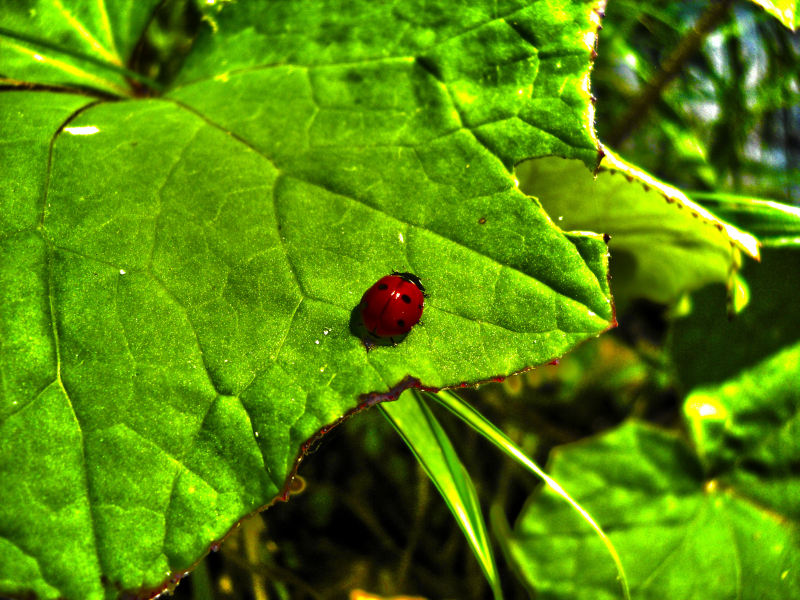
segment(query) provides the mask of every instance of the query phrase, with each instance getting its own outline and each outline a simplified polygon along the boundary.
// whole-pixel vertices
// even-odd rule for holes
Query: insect
[[[411,273],[393,271],[391,275],[382,277],[365,292],[360,303],[360,312],[363,323],[370,335],[378,339],[387,338],[396,345],[393,337],[406,334],[420,321],[424,308],[425,289],[418,277]]]

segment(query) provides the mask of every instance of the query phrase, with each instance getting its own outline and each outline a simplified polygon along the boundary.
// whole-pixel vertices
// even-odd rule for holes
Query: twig
[[[648,113],[653,104],[657,101],[664,89],[683,68],[684,64],[699,50],[707,35],[715,29],[728,15],[733,0],[720,0],[711,2],[692,29],[685,35],[677,46],[662,64],[655,76],[645,87],[636,98],[631,101],[629,108],[619,121],[608,141],[609,145],[613,148],[618,148],[641,123]]]

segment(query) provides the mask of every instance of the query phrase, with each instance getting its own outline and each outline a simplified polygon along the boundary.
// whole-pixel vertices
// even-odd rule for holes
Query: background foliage
[[[612,292],[619,288],[618,329],[583,344],[555,365],[460,393],[542,465],[550,461],[551,471],[595,516],[620,551],[636,599],[688,595],[702,589],[707,598],[800,596],[797,473],[797,311],[792,310],[800,284],[794,222],[788,219],[780,248],[763,249],[761,263],[723,253],[731,242],[717,232],[671,236],[667,226],[647,235],[629,219],[621,228],[634,242],[616,255],[611,241]],[[626,159],[701,201],[704,193],[757,197],[800,207],[800,39],[771,15],[752,3],[614,2],[608,4],[591,81],[599,137]],[[309,185],[354,191],[327,164],[379,173],[386,155],[362,157],[331,148],[298,157],[274,144],[295,122],[296,115],[280,116],[288,100],[263,109],[263,94],[274,82],[245,80],[272,38],[248,34],[249,17],[243,17],[233,56],[215,46],[214,37],[194,39],[199,27],[220,27],[227,14],[212,3],[200,8],[178,2],[164,4],[151,20],[149,5],[115,15],[114,35],[94,46],[67,26],[53,37],[84,58],[53,75],[44,64],[34,91],[65,83],[133,96],[162,85],[188,111],[172,110],[148,99],[128,113],[124,103],[101,106],[91,120],[69,122],[74,127],[127,123],[123,135],[97,153],[120,159],[100,163],[66,147],[47,147],[53,129],[92,100],[81,95],[27,96],[20,107],[4,110],[5,132],[14,131],[13,116],[26,117],[25,157],[7,162],[6,189],[18,195],[18,181],[39,182],[53,155],[64,170],[52,172],[83,200],[96,194],[96,181],[114,181],[134,152],[150,152],[176,131],[187,139],[162,151],[182,153],[170,178],[193,178],[175,189],[203,196],[203,181],[246,191],[248,182],[232,181],[225,162],[238,151],[255,164],[265,155]],[[414,457],[380,413],[370,409],[326,434],[303,463],[290,500],[246,521],[175,590],[185,598],[345,598],[362,588],[378,593],[467,598],[489,598],[490,587],[455,521]],[[506,597],[578,598],[621,597],[612,564],[586,523],[515,464],[502,459],[474,431],[430,405],[474,484],[480,504],[491,511],[495,543]],[[207,391],[213,431],[232,434],[223,444],[214,434],[201,441],[217,452],[241,451],[255,462],[241,464],[242,473],[214,473],[233,490],[263,467],[264,445],[252,433],[270,427],[236,428],[243,411],[235,401],[260,360],[242,351],[259,329],[242,326],[241,337],[213,346],[247,358],[247,365],[227,366],[223,355],[196,356],[168,378],[186,388]],[[45,457],[74,446],[80,431],[46,426],[71,420],[56,385],[41,389],[41,410],[3,433],[3,456]],[[431,193],[440,209],[448,186],[503,188],[505,209],[520,201],[504,173],[519,157],[553,152],[552,139],[536,136],[523,152],[514,146],[518,131],[487,135],[502,163],[483,171],[483,180],[452,179],[451,149],[433,148],[426,157],[443,175]],[[70,520],[86,518],[75,510],[45,520],[55,497],[68,508],[79,479],[55,488],[3,500],[0,507],[27,504],[19,525],[34,530],[42,543],[69,536]],[[358,147],[378,130],[399,147],[409,142],[396,113],[373,114],[369,128],[333,103],[344,129],[329,121],[320,136]],[[598,308],[604,295],[600,248],[589,238],[544,237],[568,254],[589,245],[575,264],[592,286]],[[467,99],[486,72],[455,60],[460,51],[432,57],[436,74]],[[29,249],[1,273],[41,302],[41,247],[27,239]],[[163,345],[140,334],[135,323],[113,324],[130,335],[149,385],[166,348],[195,342],[177,337]],[[17,36],[3,39],[5,84],[16,86],[15,60],[30,59],[32,32],[20,20],[2,23]],[[124,288],[139,264],[106,259],[107,302],[140,302],[159,293],[136,294]],[[73,249],[85,242],[80,223],[101,227],[110,220],[99,205],[83,205],[79,223],[51,221],[54,233]],[[449,310],[476,294],[454,259],[442,270],[441,306]],[[554,223],[596,214],[603,181],[571,195],[572,213],[544,205]],[[709,26],[668,84],[643,105],[647,84],[658,79],[700,22]],[[454,380],[471,381],[517,370],[510,362],[502,370],[479,368],[465,335],[452,342],[464,351]],[[279,445],[286,456],[311,433],[350,406],[322,403],[318,413]],[[367,234],[348,250],[379,256],[376,267],[350,286],[355,291],[405,257],[391,249],[370,249]],[[364,94],[359,78],[346,73],[321,82],[332,98],[390,102]],[[232,68],[243,70],[239,93],[249,111],[230,110],[212,88]],[[133,582],[142,574],[126,572],[152,531],[145,524],[141,538],[122,530],[118,569]],[[498,106],[490,95],[474,105],[458,105],[463,120],[476,129],[495,117],[480,112]],[[202,298],[193,298],[202,320],[249,318],[247,297],[235,317]],[[35,211],[41,188],[30,187],[19,214],[3,211],[4,223],[24,223]],[[99,309],[80,318],[97,329],[99,347],[118,348]],[[63,253],[58,259],[87,290],[99,275]],[[195,364],[218,361],[221,396],[197,378]],[[243,150],[203,121],[215,114],[256,151]],[[592,162],[591,143],[577,138],[555,152]],[[730,321],[725,310],[738,286],[749,290],[749,304]],[[144,236],[151,228],[130,225],[153,213],[146,205],[114,233]],[[176,214],[175,226],[202,228],[222,212],[219,206],[204,206],[209,213],[193,223]],[[147,486],[111,485],[148,498],[169,484],[148,478]],[[67,551],[52,549],[49,562],[68,561],[91,550],[81,541]],[[261,481],[248,506],[278,490],[281,477]],[[519,71],[503,72],[492,92],[526,78],[524,60]],[[205,264],[226,246],[210,244],[187,253]],[[162,270],[178,282],[200,264],[187,261]],[[291,244],[316,248],[314,221]],[[14,559],[38,582],[41,567],[21,554]],[[527,357],[526,366],[556,357],[567,345]],[[215,531],[200,539],[174,539],[175,546],[207,547]],[[184,318],[147,303],[152,321]],[[385,212],[420,220],[418,209],[394,205]],[[606,322],[597,318],[569,343],[603,330]],[[137,245],[123,237],[112,246],[83,252],[112,252]],[[148,460],[147,456],[118,454],[109,465]],[[317,49],[294,45],[292,59],[314,56]],[[299,278],[316,270],[302,264],[318,258],[300,253]],[[182,445],[163,430],[151,436],[160,444]],[[299,199],[312,197],[296,185],[279,189]],[[43,344],[36,359],[46,366],[54,349]],[[334,288],[309,276],[308,285],[324,294]],[[148,38],[137,46],[134,33],[147,23]],[[165,169],[159,149],[148,173]],[[253,236],[263,239],[267,231],[251,218]],[[498,319],[518,318],[510,301]],[[387,372],[402,373],[409,363],[388,363]],[[489,301],[465,303],[492,312],[497,306]],[[95,69],[86,55],[120,70]],[[425,253],[441,261],[442,248],[433,244]],[[226,516],[248,511],[235,499]],[[113,529],[123,515],[114,513],[104,523]],[[447,122],[444,111],[422,126]],[[513,361],[518,348],[490,364]],[[108,506],[122,506],[131,498],[112,498]],[[155,404],[177,417],[183,409]],[[266,120],[251,122],[260,109],[270,115]],[[0,547],[3,556],[15,556],[19,549]],[[124,442],[129,431],[107,431]],[[288,288],[266,283],[262,293]],[[470,235],[453,225],[450,237]],[[189,537],[202,529],[186,522]],[[429,365],[431,377],[448,370]],[[184,282],[188,295],[203,291]],[[10,398],[4,417],[17,411]],[[392,193],[366,202],[389,202]],[[134,467],[152,474],[153,463]],[[586,228],[603,231],[599,219]],[[373,47],[390,47],[379,36]],[[342,373],[352,366],[340,356]],[[743,261],[741,280],[732,275]],[[43,583],[38,595],[53,593]]]

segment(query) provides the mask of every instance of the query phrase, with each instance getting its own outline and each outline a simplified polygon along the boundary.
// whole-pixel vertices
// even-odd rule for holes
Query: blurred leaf
[[[609,234],[613,293],[620,303],[639,297],[667,304],[682,294],[713,282],[726,282],[736,262],[734,245],[754,257],[758,256],[757,242],[753,237],[719,220],[706,210],[690,201],[679,190],[663,184],[608,153],[596,179],[577,162],[554,158],[537,159],[522,164],[517,169],[521,190],[537,198],[556,224],[566,231],[592,231]]]
[[[441,494],[459,524],[489,583],[495,599],[502,599],[500,580],[476,491],[469,475],[460,461],[448,437],[417,391],[412,391],[403,395],[398,401],[382,403],[379,408],[406,442]]]
[[[376,595],[356,589],[351,591],[349,600],[426,600],[421,597],[399,596],[394,596],[389,598]]]
[[[726,194],[692,193],[692,198],[707,208],[720,218],[752,234],[765,246],[777,246],[800,245],[800,208],[776,202]]]
[[[605,546],[606,553],[610,554],[616,567],[619,583],[623,597],[629,600],[628,582],[616,550],[602,529],[587,511],[574,500],[562,487],[555,478],[549,476],[530,459],[503,433],[467,403],[454,393],[447,391],[443,391],[436,394],[429,395],[472,427],[477,432],[500,449],[509,457],[538,477],[544,480],[550,490],[568,503],[573,511],[590,527],[594,530],[598,540]]]
[[[700,598],[707,600],[738,598],[794,599],[800,595],[800,545],[793,529],[786,526],[785,518],[748,501],[735,490],[706,482],[699,460],[679,439],[643,424],[629,423],[615,431],[552,451],[552,473],[597,519],[614,543],[626,568],[633,599]],[[532,495],[508,538],[502,538],[506,553],[519,576],[542,600],[569,599],[606,600],[619,597],[613,570],[604,558],[605,549],[586,523],[565,506],[553,492],[546,488]]]
[[[0,593],[92,600],[121,591],[149,596],[192,565],[241,519],[273,501],[283,491],[305,441],[377,392],[385,395],[414,380],[432,388],[485,380],[547,362],[612,325],[604,243],[595,236],[565,235],[516,187],[510,167],[525,157],[555,154],[579,159],[593,169],[598,157],[587,84],[597,20],[592,1],[510,7],[498,18],[496,3],[487,0],[454,12],[450,4],[246,2],[208,5],[203,28],[179,78],[163,98],[109,102],[107,81],[92,70],[42,70],[36,57],[0,51],[0,72],[28,82],[74,85],[84,96],[38,91],[0,91],[0,390],[0,556]],[[398,347],[379,347],[367,353],[353,325],[362,292],[395,267],[419,274],[430,293],[423,321]],[[108,53],[113,39],[121,62],[144,26],[143,7],[119,3],[120,20],[77,3],[47,5],[30,21],[16,4],[8,28],[19,22],[20,34],[83,50],[83,25]],[[116,93],[136,95],[132,84]]]
[[[684,409],[698,450],[708,470],[721,486],[735,488],[737,495],[750,498],[761,506],[772,509],[800,523],[800,480],[796,468],[800,461],[800,343],[779,352],[750,369],[718,386],[698,388],[687,398]]]
[[[800,23],[800,2],[797,0],[751,0],[761,6],[769,13],[776,17],[784,26],[793,31],[795,31]]]
[[[784,346],[800,339],[800,311],[786,309],[796,305],[800,279],[800,251],[791,247],[780,249],[766,248],[762,250],[762,262],[746,264],[742,274],[750,289],[750,300],[748,306],[731,320],[726,317],[726,289],[722,286],[711,286],[693,294],[693,311],[687,317],[673,321],[668,338],[667,348],[680,385],[686,392],[700,385],[721,382],[736,375],[740,370],[752,366]]]
[[[161,0],[121,0],[113,2],[66,2],[46,0],[0,0],[0,81],[4,78],[19,82],[78,87],[87,87],[119,95],[130,95],[130,90],[125,76],[140,78],[138,74],[127,69],[137,43],[155,8]]]
[[[735,273],[729,282],[730,289],[728,293],[729,313],[729,317],[738,314],[744,310],[750,301],[750,291],[749,286],[744,278],[739,273]]]

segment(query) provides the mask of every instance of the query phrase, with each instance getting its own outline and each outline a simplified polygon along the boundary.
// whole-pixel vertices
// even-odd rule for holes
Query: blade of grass
[[[510,439],[479,413],[454,393],[445,390],[436,394],[428,394],[434,399],[468,424],[475,430],[497,446],[509,456],[541,478],[554,491],[568,502],[586,521],[597,533],[608,550],[615,563],[624,598],[630,600],[630,594],[627,579],[619,556],[610,540],[590,515],[553,479],[548,475],[521,451]]]
[[[472,482],[446,434],[417,391],[409,390],[396,402],[378,404],[379,409],[403,438],[439,491],[462,529],[493,591],[495,600],[502,600],[499,576],[477,494]]]

